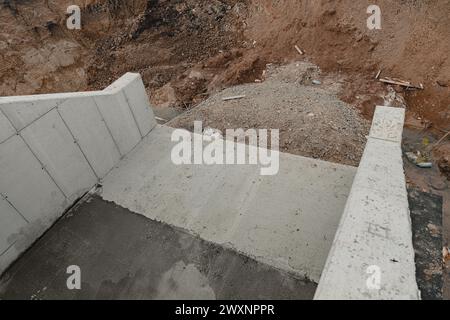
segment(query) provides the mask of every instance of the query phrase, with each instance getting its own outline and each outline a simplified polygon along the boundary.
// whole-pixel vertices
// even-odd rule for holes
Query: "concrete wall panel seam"
[[[4,250],[0,253],[0,257],[7,253],[16,243],[18,241],[16,241],[11,244]]]
[[[69,199],[68,195],[64,192],[62,188],[58,184],[54,178],[50,173],[46,167],[32,149],[21,134],[19,134],[20,137],[25,144],[29,150],[40,164],[42,168],[50,178],[62,194],[66,199]]]
[[[0,112],[4,117],[14,131],[15,132],[1,141],[0,140],[0,144],[4,142],[5,142],[16,134],[18,134],[17,130],[14,126],[12,122],[1,108],[0,107]]]
[[[117,142],[114,137],[108,124],[104,118],[102,113],[101,112],[96,100],[92,96],[92,100],[93,100],[96,107],[97,112],[99,113],[102,120],[102,121],[106,127],[107,130],[112,139],[117,150],[118,151],[121,158],[122,159],[125,155],[122,154],[119,147]]]
[[[132,108],[131,107],[129,99],[125,91],[123,89],[122,92],[124,96],[127,103],[129,109],[133,118],[137,128],[142,139],[144,137],[142,133],[135,115]]]
[[[1,198],[8,203],[19,216],[25,220],[25,222],[29,223],[29,221],[14,205],[8,198],[8,196],[2,193],[0,193]]]
[[[59,111],[58,107],[56,107],[56,110],[58,114],[65,126],[69,132],[78,148],[82,154],[84,158],[88,164],[91,170],[97,179],[98,181],[99,179],[99,178],[93,167],[82,148],[78,142],[78,141],[64,119]]]
[[[20,132],[33,124],[49,113],[56,108],[56,106],[52,108],[45,112],[41,115],[37,117],[29,123],[21,128],[17,128],[11,120],[12,119],[9,119],[10,121],[13,125],[17,132]]]

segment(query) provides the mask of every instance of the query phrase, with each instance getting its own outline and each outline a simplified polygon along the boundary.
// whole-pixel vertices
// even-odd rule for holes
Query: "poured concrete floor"
[[[281,153],[279,173],[273,176],[261,176],[259,165],[174,165],[171,160],[171,151],[176,142],[171,142],[172,127],[158,126],[103,180],[102,198],[154,220],[181,228],[206,240],[235,250],[259,261],[318,282],[335,235],[357,168]]]
[[[0,280],[0,299],[312,299],[316,288],[315,284],[251,259],[234,251],[203,240],[184,231],[133,213],[114,204],[93,196],[70,211],[61,219],[17,261],[3,275]],[[69,290],[65,284],[70,275],[65,272],[69,265],[78,265],[81,270],[81,290]]]
[[[96,196],[67,215],[59,222],[1,277],[0,298],[62,298],[191,299],[312,299],[332,244],[357,168],[281,153],[279,173],[273,176],[261,176],[259,165],[175,165],[171,160],[171,151],[176,142],[171,141],[172,127],[158,126],[106,176]],[[79,265],[82,270],[82,291],[71,291],[66,288],[66,268],[70,265]]]

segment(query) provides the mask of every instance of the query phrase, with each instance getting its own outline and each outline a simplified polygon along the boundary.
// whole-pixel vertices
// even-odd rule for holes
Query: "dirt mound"
[[[270,66],[266,73],[268,78],[262,83],[242,85],[226,89],[218,94],[211,97],[197,107],[188,111],[171,121],[168,125],[193,130],[194,120],[203,120],[203,127],[212,127],[223,132],[227,129],[235,128],[252,129],[264,129],[271,128],[280,130],[280,150],[295,154],[354,166],[358,165],[363,152],[370,125],[368,121],[361,118],[355,109],[341,101],[337,96],[340,86],[330,79],[324,79],[323,85],[314,85],[313,81],[320,76],[320,69],[309,63],[299,62],[280,67]],[[230,97],[244,95],[245,98],[232,101],[223,101],[223,97]]]
[[[408,120],[419,120],[419,125],[434,128],[437,136],[450,129],[450,62],[447,55],[450,50],[450,0],[426,1],[404,0],[400,1],[382,0],[377,1],[382,13],[382,30],[369,30],[366,25],[368,4],[362,1],[230,0],[199,1],[193,0],[145,0],[123,1],[94,0],[90,1],[42,0],[27,1],[7,0],[0,3],[0,95],[9,95],[102,89],[126,71],[141,72],[153,105],[189,109],[219,90],[231,85],[253,82],[262,78],[267,63],[287,63],[301,59],[314,62],[326,73],[335,75],[341,82],[339,96],[370,119],[375,105],[384,103],[383,98],[393,90],[407,102]],[[425,90],[407,91],[400,87],[391,88],[373,79],[378,70],[382,70],[382,75],[400,78],[424,85]],[[69,31],[66,27],[66,9],[69,4],[79,4],[82,8],[82,31]],[[294,45],[298,46],[306,53],[300,56]]]

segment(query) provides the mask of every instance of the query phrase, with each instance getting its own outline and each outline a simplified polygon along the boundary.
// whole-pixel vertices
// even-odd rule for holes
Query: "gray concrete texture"
[[[308,279],[319,284],[316,299],[419,299],[416,281],[411,230],[400,146],[405,110],[378,107],[363,158],[358,168],[280,153],[280,172],[273,176],[260,176],[261,165],[175,165],[171,160],[173,128],[157,126],[139,75],[127,74],[107,88],[99,92],[0,98],[0,166],[0,207],[2,211],[0,227],[0,273],[37,238],[79,197],[100,181],[102,199],[151,219],[150,223],[161,222],[171,230],[182,228],[183,232],[219,247],[230,255],[245,256],[258,265],[263,265],[298,279]],[[71,246],[78,242],[82,246],[68,252],[63,248],[49,249],[65,263],[79,255],[87,260],[79,260],[95,270],[93,263],[111,259],[108,270],[120,269],[109,282],[100,283],[99,273],[91,270],[86,297],[102,297],[109,284],[111,297],[126,297],[124,289],[129,283],[123,276],[131,266],[123,259],[110,256],[134,243],[112,243],[105,252],[91,244],[94,251],[89,254],[89,236],[79,227],[71,239],[55,238],[56,246]],[[151,278],[151,286],[175,274],[183,284],[206,289],[193,297],[204,297],[206,291],[210,297],[240,296],[235,292],[230,296],[214,288],[214,280],[202,278],[198,271],[202,264],[193,265],[191,260],[182,258],[183,252],[174,260],[159,255],[161,249],[151,248],[152,257],[165,261],[155,269],[169,273],[151,277],[155,265],[139,261],[134,265],[140,268],[127,275],[137,287],[144,277]],[[382,290],[368,290],[367,285],[367,268],[374,265],[380,267],[382,274]],[[16,279],[33,275],[25,265],[44,262],[25,257],[11,268],[23,274]],[[167,291],[165,295],[147,294],[135,288],[128,292],[129,297],[183,297]],[[39,292],[56,278],[40,274],[45,281]],[[7,283],[3,285],[12,298],[16,289]],[[61,260],[53,266],[61,278]],[[48,250],[37,244],[30,251]],[[117,227],[125,239],[127,228]],[[145,250],[135,243],[135,253]],[[101,244],[107,240],[93,238]],[[175,246],[168,246],[167,250],[177,250]],[[97,224],[100,235],[103,229]]]
[[[377,107],[370,135],[360,164],[330,253],[314,299],[420,299],[420,293],[417,287],[411,224],[402,158],[401,142],[405,113],[405,109],[382,107]],[[368,284],[372,276],[379,278]]]
[[[128,73],[103,91],[39,95],[16,97],[0,97],[0,202],[4,210],[0,216],[0,272],[4,270],[8,265],[49,227],[76,200],[95,185],[131,150],[148,134],[156,123],[141,79],[138,74]]]
[[[171,135],[175,129],[158,125],[103,181],[102,198],[152,219],[182,228],[208,241],[219,244],[243,253],[257,260],[318,282],[328,254],[356,172],[356,168],[287,154],[280,153],[280,172],[273,176],[260,176],[260,165],[175,165],[171,160],[171,151],[176,142],[171,142]]]
[[[70,211],[60,220],[0,278],[0,299],[184,299],[188,300],[201,299],[312,299],[316,287],[314,283],[302,280],[293,275],[256,261],[234,251],[204,240],[182,230],[148,219],[94,196]],[[67,266],[78,265],[81,271],[81,290],[68,290],[66,283],[68,277]]]

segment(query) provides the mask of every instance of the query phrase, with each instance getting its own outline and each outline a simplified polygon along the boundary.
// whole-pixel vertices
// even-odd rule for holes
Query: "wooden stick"
[[[450,131],[448,132],[437,142],[436,143],[433,148],[438,147],[442,141],[443,141],[450,135]]]
[[[294,46],[296,50],[297,50],[300,55],[303,55],[305,53],[296,45]]]
[[[378,81],[385,83],[398,85],[410,88],[422,89],[423,91],[423,86],[418,86],[414,85],[409,82],[401,80],[396,80],[389,78],[382,78]]]
[[[380,69],[377,74],[375,78],[375,79],[379,79],[379,78],[381,74],[382,70]]]
[[[241,99],[247,97],[244,95],[241,95],[237,96],[225,97],[221,100],[225,101],[234,100]]]

